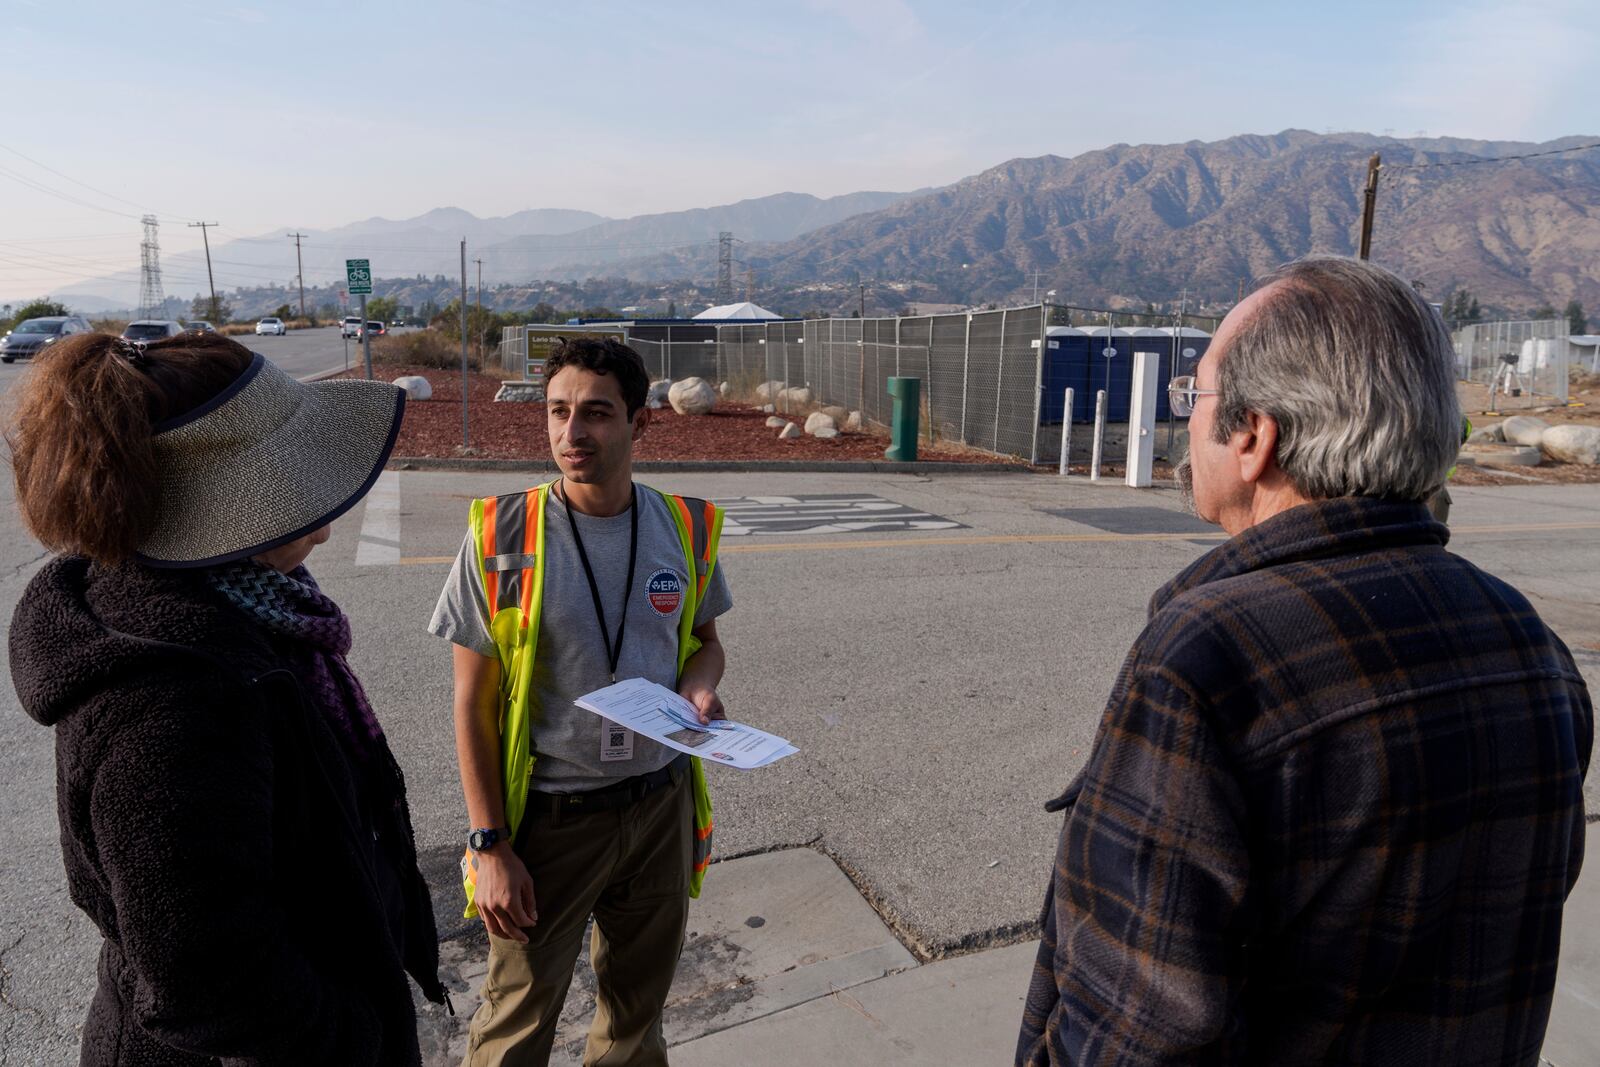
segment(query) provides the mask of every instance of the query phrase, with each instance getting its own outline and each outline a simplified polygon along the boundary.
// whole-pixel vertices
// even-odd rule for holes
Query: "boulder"
[[[1489,467],[1506,467],[1537,466],[1541,463],[1543,456],[1539,448],[1510,445],[1476,445],[1468,447],[1478,465]]]
[[[545,400],[542,384],[532,380],[503,380],[494,400],[500,402],[541,403]]]
[[[833,418],[824,412],[819,411],[811,413],[805,420],[804,429],[805,433],[814,435],[821,429],[837,430],[837,426]]]
[[[861,432],[864,427],[864,420],[861,411],[850,411],[842,425],[843,431],[852,433]]]
[[[814,397],[812,390],[808,387],[801,386],[784,389],[778,394],[779,401],[793,407],[804,407],[813,403]]]
[[[849,414],[848,410],[843,407],[835,405],[829,405],[819,408],[820,412],[826,414],[832,418],[836,427],[842,427],[845,423]]]
[[[769,402],[775,401],[784,388],[784,382],[773,380],[758,384],[755,389],[755,394],[758,400]]]
[[[731,383],[724,381],[717,386],[718,396],[724,398],[730,397],[732,390]]]
[[[1600,464],[1600,428],[1578,425],[1556,425],[1546,429],[1540,439],[1540,447],[1544,454],[1552,459],[1562,462],[1594,466]]]
[[[432,393],[431,385],[425,377],[419,376],[403,376],[394,380],[393,384],[404,390],[407,395],[408,400],[423,401],[431,399]]]
[[[1527,416],[1515,416],[1505,420],[1501,425],[1503,440],[1509,443],[1528,446],[1538,446],[1542,435],[1549,425],[1545,420]]]
[[[774,405],[769,403],[760,406],[759,410],[764,413],[772,414],[776,410]]]
[[[823,427],[816,430],[813,435],[817,439],[830,439],[839,437],[840,435],[837,429],[827,427]]]
[[[650,409],[657,410],[664,408],[668,404],[673,381],[666,379],[651,383],[648,391],[646,403]]]
[[[787,420],[781,417],[773,415],[764,420],[768,428],[780,429],[788,424]]]
[[[799,438],[803,436],[802,432],[798,426],[791,422],[786,422],[783,429],[778,434],[779,440],[790,440]]]
[[[669,391],[669,400],[674,411],[682,415],[702,415],[710,413],[716,406],[717,394],[713,386],[702,378],[689,377],[672,384]]]
[[[1504,438],[1501,423],[1494,423],[1474,430],[1467,440],[1467,444],[1482,444],[1503,442]]]

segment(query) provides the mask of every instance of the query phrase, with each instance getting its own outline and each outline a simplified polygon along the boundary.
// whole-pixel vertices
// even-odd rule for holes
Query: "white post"
[[[1096,397],[1096,406],[1090,475],[1090,481],[1098,481],[1100,477],[1106,414],[1106,390],[1097,390]]]
[[[1149,487],[1152,483],[1152,471],[1159,355],[1153,352],[1143,351],[1133,353],[1133,374],[1126,464],[1125,485],[1132,487]]]
[[[1069,474],[1070,437],[1072,425],[1072,414],[1074,398],[1074,391],[1072,387],[1066,387],[1064,395],[1064,404],[1062,426],[1062,436],[1059,461],[1059,476],[1064,477]]]

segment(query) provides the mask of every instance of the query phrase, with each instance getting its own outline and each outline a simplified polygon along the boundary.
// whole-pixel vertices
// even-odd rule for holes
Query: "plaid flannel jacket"
[[[1569,652],[1517,591],[1443,549],[1449,535],[1421,506],[1350,497],[1298,507],[1252,528],[1198,560],[1152,598],[1149,623],[1121,669],[1085,770],[1051,810],[1067,809],[1016,1057],[1018,1064],[1535,1064],[1554,989],[1563,903],[1581,867],[1584,827],[1581,789],[1591,750],[1594,713]]]

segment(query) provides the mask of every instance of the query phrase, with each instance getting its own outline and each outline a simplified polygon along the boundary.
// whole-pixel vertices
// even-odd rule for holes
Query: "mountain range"
[[[469,258],[482,259],[485,284],[523,287],[535,279],[570,281],[599,276],[647,285],[690,280],[703,289],[717,276],[717,233],[730,230],[739,237],[737,284],[753,273],[756,297],[781,310],[854,306],[859,277],[876,304],[1014,302],[1053,288],[1058,302],[1102,307],[1172,301],[1186,291],[1191,306],[1227,304],[1249,278],[1310,251],[1353,255],[1358,239],[1367,158],[1376,151],[1383,156],[1372,255],[1440,298],[1457,287],[1470,290],[1484,305],[1514,310],[1572,299],[1600,308],[1600,147],[1571,151],[1600,137],[1570,137],[1545,143],[1286,132],[1166,145],[1117,145],[1071,157],[1016,158],[945,187],[903,193],[863,192],[825,199],[790,192],[709,208],[617,219],[569,210],[532,210],[489,220],[449,207],[407,220],[370,219],[302,238],[307,284],[340,277],[345,257],[369,257],[377,277],[458,275],[460,237],[467,236]],[[284,231],[213,245],[220,290],[231,272],[294,278],[293,244]],[[196,255],[170,257],[174,276],[205,276]],[[114,295],[90,280],[66,290]]]

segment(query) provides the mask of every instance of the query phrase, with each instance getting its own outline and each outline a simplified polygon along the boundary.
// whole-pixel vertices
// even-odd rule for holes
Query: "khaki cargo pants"
[[[612,1067],[668,1064],[660,1019],[684,940],[694,839],[692,777],[685,773],[676,783],[656,789],[625,809],[555,818],[532,797],[519,852],[532,875],[538,918],[525,945],[491,936],[489,967],[482,989],[483,1002],[471,1021],[469,1050],[463,1067],[546,1065],[588,919],[595,918],[589,953],[597,981],[597,1010],[589,1032],[583,1061],[586,1067]]]

